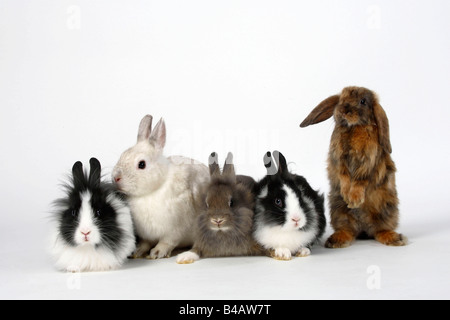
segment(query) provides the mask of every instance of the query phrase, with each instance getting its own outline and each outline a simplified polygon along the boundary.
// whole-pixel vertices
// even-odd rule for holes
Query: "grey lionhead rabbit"
[[[218,162],[218,157],[216,153],[212,153],[209,160],[209,165],[211,180],[206,192],[202,195],[203,209],[197,220],[194,246],[191,250],[178,255],[176,262],[182,264],[193,263],[201,258],[256,255],[260,253],[260,249],[252,238],[252,233],[254,213],[254,196],[252,192],[255,182],[252,178],[245,176],[236,176],[231,152],[229,153],[221,174]]]

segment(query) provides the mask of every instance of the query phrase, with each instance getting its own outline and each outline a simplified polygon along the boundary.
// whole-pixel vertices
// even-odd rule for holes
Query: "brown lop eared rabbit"
[[[396,232],[399,220],[398,199],[395,180],[396,167],[391,157],[392,149],[390,141],[388,119],[375,93],[365,88],[353,87],[347,87],[338,95],[331,96],[320,103],[301,124],[302,128],[322,122],[334,116],[335,126],[331,139],[328,161],[328,175],[330,183],[329,203],[330,207],[331,224],[335,231],[324,245],[328,248],[344,248],[350,246],[356,238],[374,238],[382,244],[390,246],[403,246],[407,244],[407,238]]]

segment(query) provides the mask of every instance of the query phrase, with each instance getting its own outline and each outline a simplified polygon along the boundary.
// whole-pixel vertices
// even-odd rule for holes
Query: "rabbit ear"
[[[156,147],[162,150],[165,146],[166,140],[166,127],[163,118],[161,118],[159,122],[156,125],[150,135],[150,142]]]
[[[210,175],[211,177],[216,176],[221,176],[220,169],[218,162],[218,157],[217,153],[213,152],[210,156],[209,159],[209,163]]]
[[[82,163],[79,161],[73,165],[72,171],[74,187],[77,188],[82,188],[84,187],[86,183],[86,179],[84,174],[83,167]]]
[[[91,158],[90,161],[90,168],[89,181],[89,185],[93,186],[97,186],[100,185],[101,175],[101,165],[98,159],[94,158]]]
[[[230,151],[227,156],[223,169],[223,173],[222,175],[232,179],[234,181],[236,180],[236,176],[233,161],[233,155]]]
[[[287,165],[287,162],[284,156],[278,151],[274,151],[273,154],[278,167],[278,173],[282,175],[285,175],[289,173]]]
[[[392,153],[392,149],[390,141],[390,139],[389,122],[386,114],[384,110],[380,104],[376,100],[373,108],[375,119],[377,124],[378,130],[379,142],[383,149],[388,153]]]
[[[301,124],[300,127],[304,128],[310,125],[319,123],[329,119],[333,116],[334,110],[340,99],[340,95],[336,95],[328,98],[321,102],[307,117]]]
[[[267,152],[264,156],[264,164],[267,170],[267,174],[268,176],[272,176],[276,175],[278,171],[276,166],[272,158],[271,152]]]
[[[152,123],[153,117],[150,115],[146,115],[141,121],[139,126],[138,137],[137,141],[139,142],[148,140],[150,136],[152,127]]]

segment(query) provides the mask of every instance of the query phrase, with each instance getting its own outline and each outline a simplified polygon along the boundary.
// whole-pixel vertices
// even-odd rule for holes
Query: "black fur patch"
[[[82,205],[82,194],[89,192],[91,196],[89,205],[92,211],[94,224],[98,227],[101,237],[101,246],[105,246],[114,251],[121,246],[121,241],[123,233],[117,223],[117,214],[112,206],[107,200],[108,195],[115,192],[114,188],[112,184],[100,181],[100,163],[96,164],[91,161],[91,173],[89,177],[82,169],[81,163],[76,163],[74,166],[70,183],[65,185],[66,197],[58,200],[54,203],[57,208],[56,217],[59,223],[59,233],[63,240],[70,246],[76,246],[75,240],[75,233],[79,224],[80,217],[80,212]]]
[[[325,233],[326,222],[324,204],[324,196],[313,190],[305,178],[301,176],[292,174],[285,171],[285,172],[267,176],[258,183],[255,187],[255,192],[258,196],[256,214],[256,219],[265,225],[274,226],[281,226],[285,224],[287,213],[285,209],[286,193],[283,189],[284,185],[288,187],[294,192],[298,199],[300,205],[306,216],[307,223],[300,231],[308,231],[312,228],[316,229],[317,240]],[[267,196],[261,199],[260,195],[265,188],[267,188]],[[283,203],[282,207],[277,206],[276,199],[281,199]]]

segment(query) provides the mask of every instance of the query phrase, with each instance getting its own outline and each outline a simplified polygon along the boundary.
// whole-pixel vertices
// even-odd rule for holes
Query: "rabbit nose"
[[[213,218],[215,219],[211,219],[211,222],[216,225],[219,226],[224,222],[224,219],[218,218]]]
[[[293,221],[297,223],[301,220],[300,219],[299,217],[295,217],[291,219]]]
[[[114,181],[115,182],[117,183],[121,181],[122,179],[122,171],[119,169],[115,169],[113,172],[112,177]]]
[[[89,235],[91,232],[92,231],[86,230],[82,230],[81,233],[85,236]]]
[[[83,229],[85,230],[81,230],[82,236],[83,234],[84,240],[85,242],[89,242],[89,240],[88,236],[90,235],[91,231],[89,230]]]

